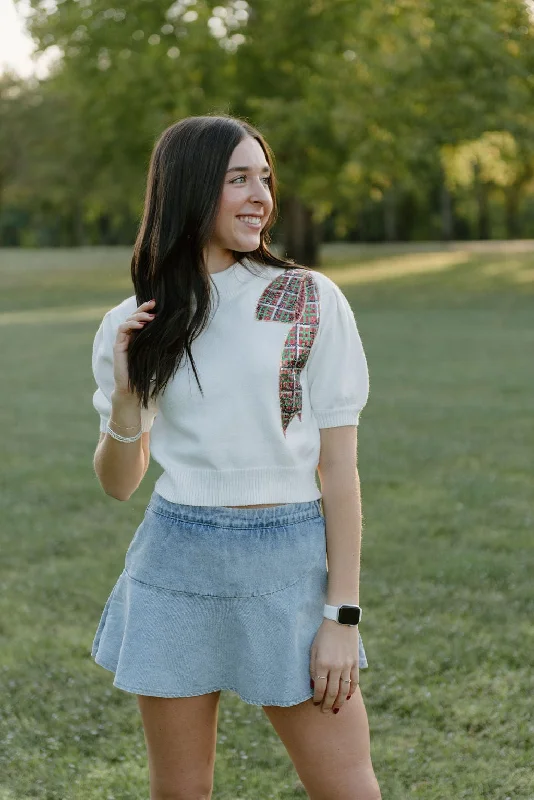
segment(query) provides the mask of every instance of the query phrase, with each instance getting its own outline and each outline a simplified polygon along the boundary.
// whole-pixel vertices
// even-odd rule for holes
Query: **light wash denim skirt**
[[[96,663],[115,673],[113,685],[127,692],[160,697],[190,697],[225,689],[235,692],[244,702],[255,705],[292,706],[313,697],[310,682],[311,646],[323,619],[323,606],[327,598],[327,580],[325,522],[320,500],[253,509],[189,505],[172,503],[154,491],[142,520],[126,552],[124,567],[105,605],[90,652]],[[361,636],[358,631],[360,669],[368,666]]]

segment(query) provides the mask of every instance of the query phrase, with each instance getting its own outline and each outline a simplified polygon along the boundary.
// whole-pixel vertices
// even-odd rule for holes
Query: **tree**
[[[264,132],[276,153],[281,192],[284,247],[287,254],[310,265],[318,264],[318,250],[326,220],[333,220],[339,237],[352,230],[371,201],[382,214],[381,235],[392,240],[405,235],[406,212],[428,216],[429,197],[440,197],[442,237],[453,236],[455,194],[448,181],[443,154],[495,131],[513,136],[522,165],[513,184],[502,188],[511,231],[518,230],[518,205],[528,184],[533,122],[533,27],[522,0],[480,0],[475,11],[460,0],[388,0],[379,4],[366,0],[229,0],[222,6],[203,0],[150,1],[132,0],[126,8],[109,8],[107,0],[58,1],[55,12],[46,11],[39,0],[32,0],[34,12],[29,28],[41,50],[56,45],[64,56],[43,92],[43,124],[50,142],[31,145],[43,159],[43,147],[55,165],[44,170],[64,208],[74,209],[75,184],[68,191],[64,173],[75,176],[77,158],[85,161],[80,216],[86,228],[100,219],[102,229],[112,229],[140,212],[148,157],[154,141],[164,127],[185,115],[224,111],[247,118]],[[58,142],[53,127],[58,118],[72,142]],[[484,184],[479,182],[479,208],[484,208]],[[458,190],[476,192],[476,183]]]

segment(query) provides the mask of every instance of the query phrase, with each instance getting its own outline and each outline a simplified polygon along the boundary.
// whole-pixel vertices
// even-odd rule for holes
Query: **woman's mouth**
[[[262,218],[258,216],[252,215],[243,215],[241,216],[237,216],[238,220],[248,227],[252,229],[256,229],[257,230],[261,228]]]

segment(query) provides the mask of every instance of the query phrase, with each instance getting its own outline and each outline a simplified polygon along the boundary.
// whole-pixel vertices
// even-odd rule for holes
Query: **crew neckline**
[[[244,264],[237,261],[225,269],[214,273],[210,273],[210,277],[216,288],[221,298],[229,299],[238,293],[241,288],[256,276],[250,269],[253,265],[248,257],[245,257]]]

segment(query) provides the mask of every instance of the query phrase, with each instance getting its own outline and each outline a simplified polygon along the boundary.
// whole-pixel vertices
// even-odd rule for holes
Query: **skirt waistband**
[[[261,508],[234,508],[222,506],[200,506],[175,503],[170,501],[153,491],[147,508],[163,515],[184,521],[224,527],[245,528],[247,529],[297,523],[322,516],[321,499]]]

